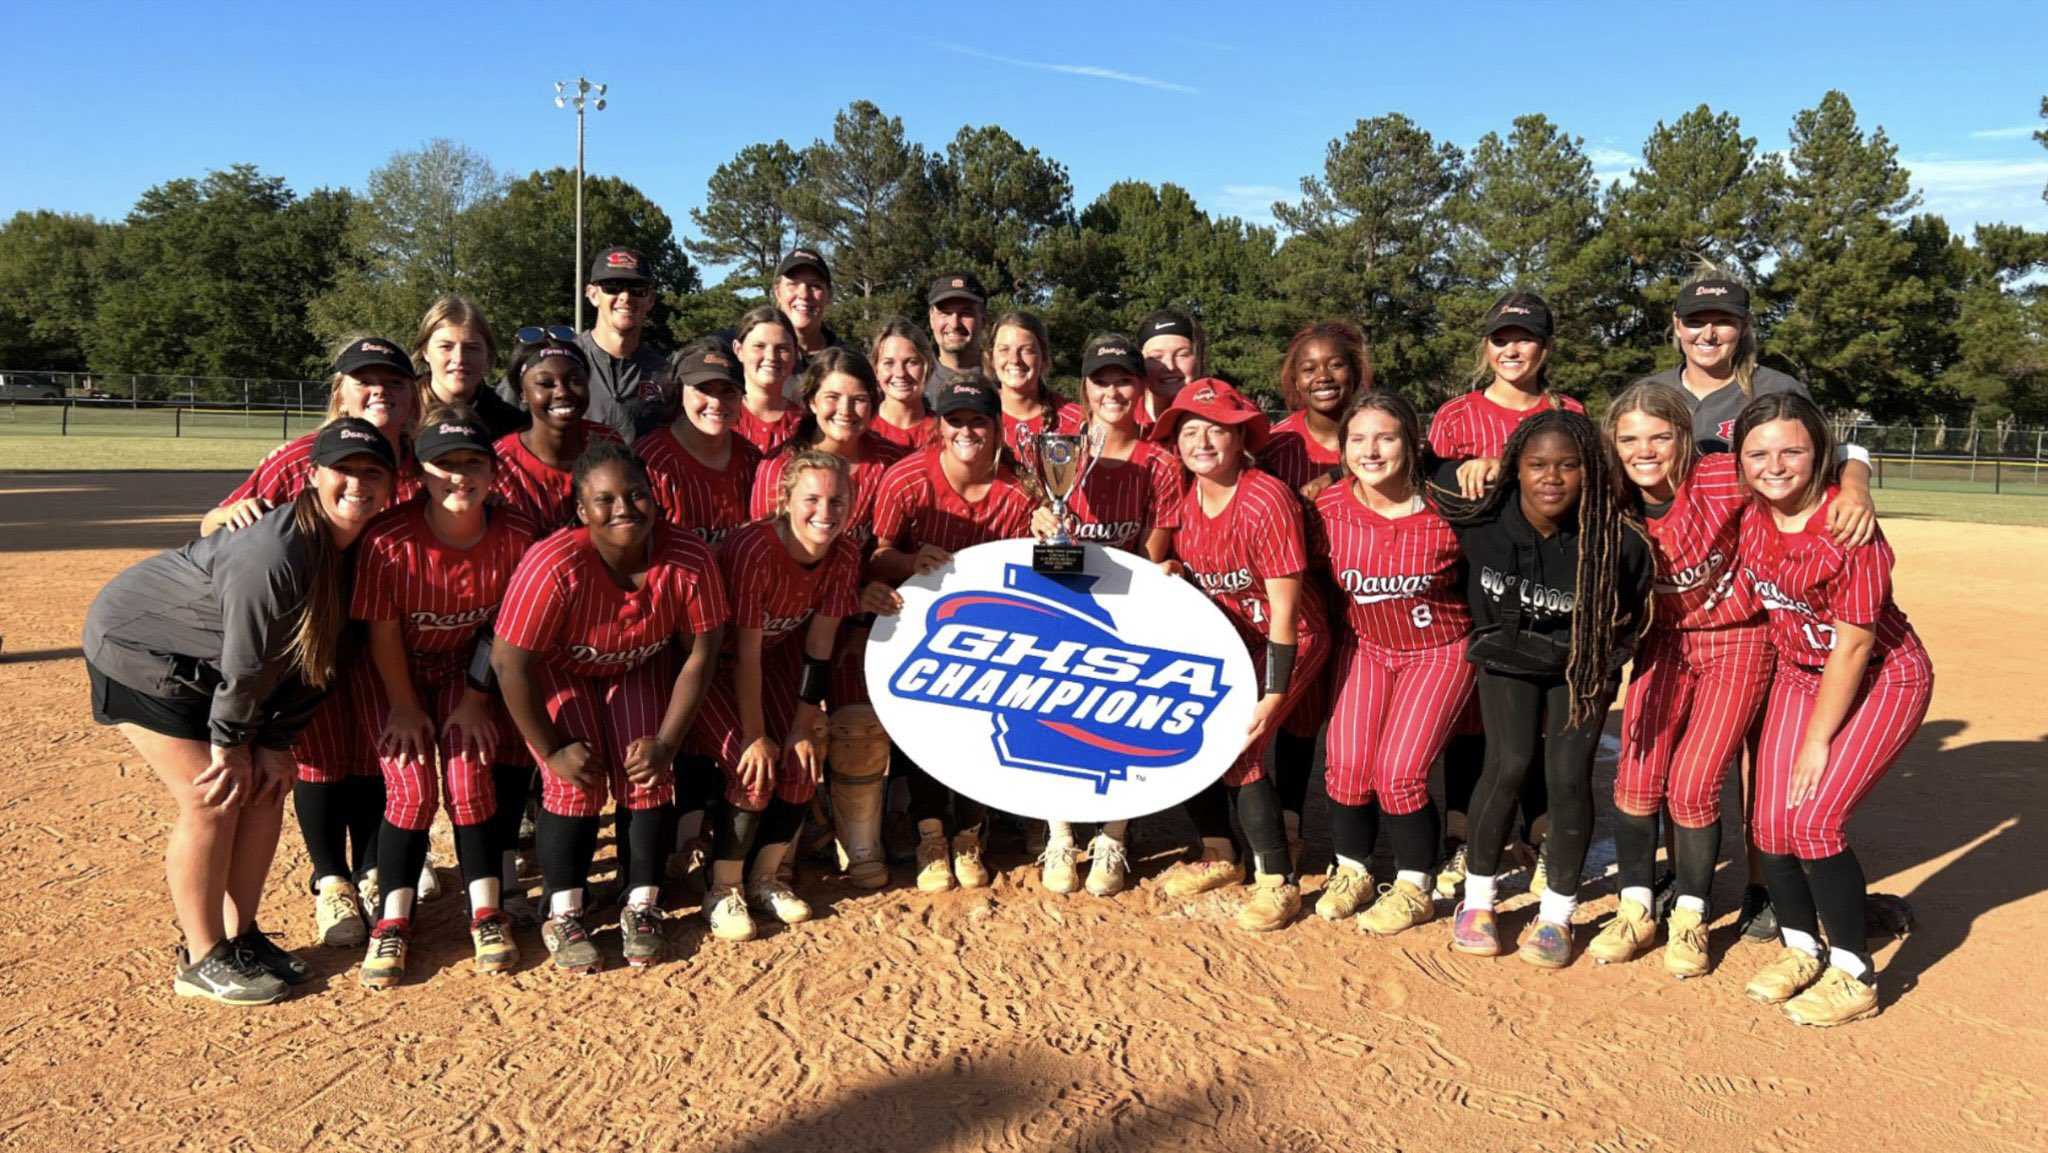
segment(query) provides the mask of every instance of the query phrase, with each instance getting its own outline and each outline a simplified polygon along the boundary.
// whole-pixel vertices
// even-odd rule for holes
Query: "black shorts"
[[[92,715],[95,721],[104,725],[134,724],[155,733],[178,739],[207,742],[211,740],[210,718],[211,700],[202,698],[187,700],[160,697],[141,692],[112,679],[87,661],[91,690]]]

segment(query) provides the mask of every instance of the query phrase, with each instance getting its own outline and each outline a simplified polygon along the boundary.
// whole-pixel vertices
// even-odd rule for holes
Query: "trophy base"
[[[1074,543],[1039,543],[1033,546],[1032,569],[1038,574],[1050,576],[1074,576],[1083,574],[1085,565],[1085,546]]]

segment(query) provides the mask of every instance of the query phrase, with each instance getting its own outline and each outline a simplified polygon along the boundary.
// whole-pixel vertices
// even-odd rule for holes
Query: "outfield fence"
[[[323,404],[329,388],[327,381],[268,378],[219,377],[159,374],[80,373],[56,371],[0,369],[0,400],[56,400],[203,405],[318,407]]]
[[[61,400],[0,400],[0,436],[110,436],[247,439],[281,442],[317,428],[326,417],[324,405],[311,408],[284,405],[117,401],[67,399]]]

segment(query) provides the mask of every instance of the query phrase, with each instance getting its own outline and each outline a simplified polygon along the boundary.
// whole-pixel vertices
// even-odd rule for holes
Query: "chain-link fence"
[[[329,385],[325,381],[148,374],[81,373],[37,370],[21,371],[0,369],[0,400],[69,400],[111,403],[227,404],[244,407],[257,406],[319,407],[324,404]]]

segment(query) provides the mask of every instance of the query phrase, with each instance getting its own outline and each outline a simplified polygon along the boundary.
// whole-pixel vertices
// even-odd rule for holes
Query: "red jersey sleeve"
[[[769,617],[768,582],[773,579],[777,558],[766,554],[765,543],[774,543],[774,535],[757,532],[750,526],[726,537],[719,550],[719,566],[730,600],[731,622],[736,629],[763,629]]]
[[[1724,509],[1743,505],[1748,499],[1750,490],[1740,476],[1737,459],[1731,453],[1715,453],[1697,459],[1687,482],[1687,489],[1692,498],[1705,507]]]
[[[1882,534],[1878,533],[1867,543],[1846,551],[1841,569],[1830,582],[1829,607],[1833,619],[1866,628],[1874,628],[1891,596],[1891,571],[1896,558]]]
[[[1249,514],[1238,526],[1250,544],[1248,553],[1254,575],[1263,580],[1301,575],[1307,567],[1307,555],[1300,504],[1279,480],[1260,473],[1265,482],[1240,493],[1240,499],[1250,498],[1253,502],[1244,511]]]
[[[913,488],[922,472],[924,449],[889,467],[883,475],[873,511],[873,532],[877,544],[900,548],[908,544],[908,534],[912,516],[911,500]]]
[[[350,612],[351,618],[368,621],[398,620],[402,616],[392,589],[392,558],[389,547],[389,537],[383,533],[373,531],[361,544],[358,552]]]
[[[761,461],[754,472],[749,501],[749,516],[756,520],[773,515],[786,455],[779,452],[773,456]]]
[[[498,615],[495,633],[499,639],[532,653],[552,650],[567,621],[571,607],[564,566],[573,562],[574,550],[565,548],[565,538],[577,530],[565,530],[529,550],[514,573]]]
[[[690,632],[701,635],[723,627],[732,621],[733,615],[725,583],[715,559],[707,548],[693,536],[678,533],[674,544],[680,554],[675,560],[676,570],[685,574],[688,587],[683,590],[687,604],[685,619]]]
[[[1180,509],[1183,492],[1182,473],[1179,461],[1168,451],[1156,450],[1147,455],[1145,461],[1150,485],[1151,515],[1151,527],[1158,529],[1178,529],[1180,521]]]
[[[835,543],[833,551],[828,559],[819,594],[818,614],[827,617],[843,619],[858,615],[862,560],[860,547],[848,536],[843,535]]]

